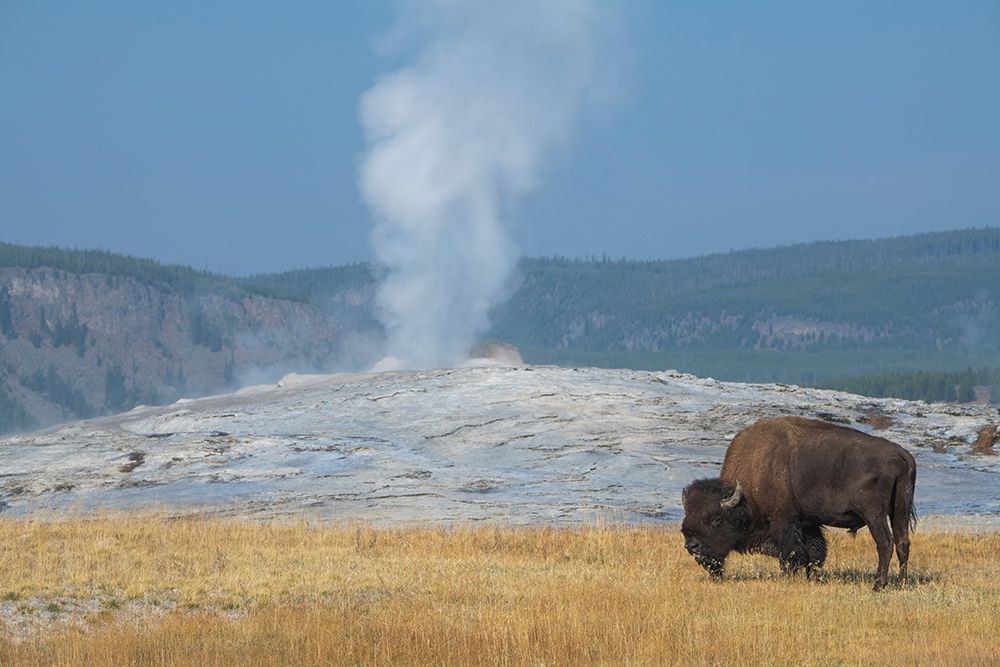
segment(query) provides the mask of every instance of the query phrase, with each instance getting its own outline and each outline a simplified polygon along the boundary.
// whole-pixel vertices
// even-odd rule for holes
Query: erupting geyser
[[[440,1],[401,3],[393,37],[413,51],[407,65],[379,79],[360,101],[360,116],[369,146],[361,166],[360,187],[375,219],[373,242],[376,255],[386,272],[376,301],[388,336],[388,354],[414,367],[451,366],[464,358],[477,335],[488,327],[488,312],[502,298],[517,255],[502,223],[506,203],[534,189],[544,154],[565,139],[591,76],[595,27],[601,22],[591,0],[518,0],[504,3]]]

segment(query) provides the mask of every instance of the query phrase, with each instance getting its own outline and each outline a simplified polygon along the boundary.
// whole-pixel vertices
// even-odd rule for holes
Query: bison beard
[[[764,554],[778,558],[783,572],[791,574],[804,567],[808,576],[826,561],[827,547],[822,526],[856,529],[867,525],[877,546],[878,562],[875,591],[885,586],[894,542],[900,567],[900,581],[905,581],[909,547],[909,530],[916,518],[912,507],[916,465],[910,453],[892,442],[851,429],[795,416],[760,421],[738,433],[729,446],[719,479],[703,479],[692,483],[682,493],[685,515],[682,526],[686,549],[713,577],[722,577],[724,560],[731,551]]]

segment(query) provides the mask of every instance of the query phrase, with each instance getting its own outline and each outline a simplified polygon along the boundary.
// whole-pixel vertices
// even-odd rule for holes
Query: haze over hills
[[[102,252],[23,248],[2,244],[0,254],[0,431],[19,430],[128,409],[135,405],[169,402],[186,395],[206,395],[243,382],[276,378],[290,368],[300,370],[335,364],[346,334],[337,320],[311,304],[272,298],[242,287],[232,279]]]
[[[493,329],[483,336],[517,344],[528,363],[679,370],[731,380],[820,384],[842,377],[884,372],[960,371],[997,366],[1000,343],[1000,227],[864,241],[825,242],[668,261],[544,258],[521,260],[510,298],[492,313]],[[221,390],[245,383],[273,380],[290,371],[364,370],[381,356],[384,333],[373,309],[376,281],[372,268],[362,264],[235,278],[103,252],[0,245],[0,431],[18,430]],[[961,399],[952,380],[941,380],[945,398]],[[968,376],[978,383],[995,381],[996,373],[984,370]]]
[[[490,337],[514,343],[530,363],[649,369],[673,368],[722,379],[817,384],[837,377],[885,371],[950,370],[996,365],[1000,342],[1000,227],[861,241],[824,242],[665,261],[548,258],[522,259],[512,297],[493,311]],[[343,301],[343,267],[257,276],[247,282],[256,288],[317,304]],[[352,294],[362,294],[364,266],[353,273]]]
[[[550,362],[641,368],[676,367],[698,374],[736,380],[818,383],[839,375],[880,371],[941,370],[995,363],[1000,339],[1000,230],[993,228],[869,241],[825,242],[763,250],[753,250],[673,262],[542,261],[526,267],[524,287],[497,313],[495,335],[519,343],[530,360],[537,355]]]

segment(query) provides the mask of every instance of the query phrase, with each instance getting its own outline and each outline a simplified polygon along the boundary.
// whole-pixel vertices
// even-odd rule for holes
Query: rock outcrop
[[[97,273],[79,274],[53,269],[0,268],[0,431],[37,426],[130,408],[137,404],[167,402],[185,395],[205,395],[256,378],[260,381],[276,379],[274,369],[293,370],[328,369],[336,364],[344,330],[334,318],[309,304],[272,299],[237,290],[229,294],[184,294],[151,286],[133,279]]]

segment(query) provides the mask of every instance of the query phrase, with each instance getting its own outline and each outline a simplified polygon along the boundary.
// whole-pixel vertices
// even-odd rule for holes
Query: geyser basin
[[[44,510],[90,511],[102,508],[157,508],[173,514],[199,510],[249,517],[302,517],[387,524],[488,521],[566,525],[596,521],[670,521],[680,518],[680,491],[692,478],[716,475],[727,444],[736,431],[764,416],[797,414],[837,420],[868,431],[866,415],[882,414],[892,422],[878,433],[907,447],[918,459],[917,509],[920,514],[1000,514],[1000,458],[968,454],[981,426],[997,419],[993,406],[928,404],[777,385],[725,383],[678,373],[520,366],[295,377],[272,386],[127,413],[0,440],[0,508],[18,515]]]

